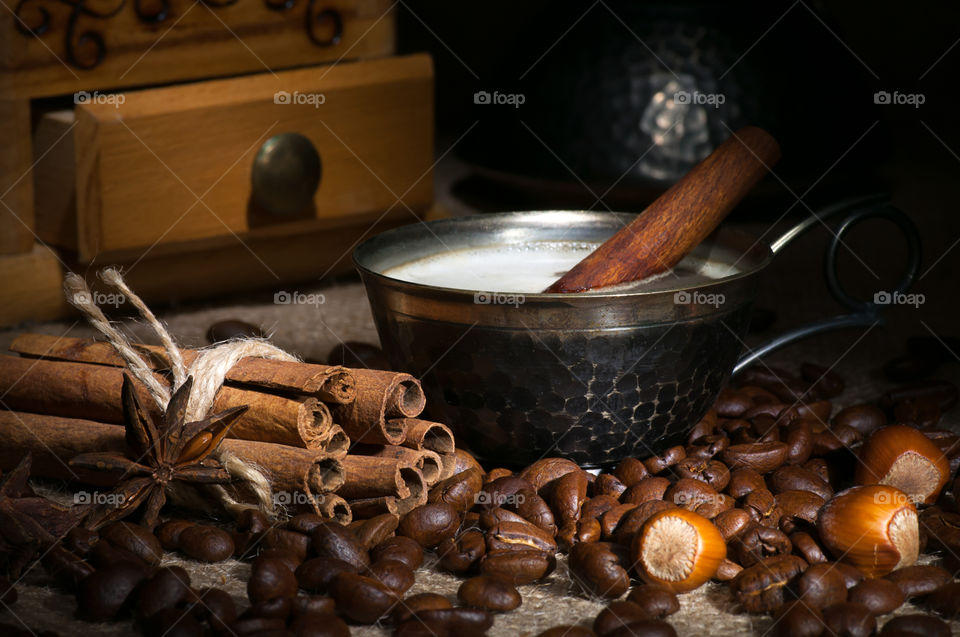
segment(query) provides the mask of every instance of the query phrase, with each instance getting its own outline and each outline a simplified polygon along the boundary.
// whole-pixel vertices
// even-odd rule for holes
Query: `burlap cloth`
[[[264,326],[277,345],[306,357],[322,359],[337,342],[351,340],[378,342],[362,286],[350,281],[323,288],[299,288],[303,292],[320,291],[326,296],[323,306],[273,305],[271,291],[213,304],[169,309],[158,314],[184,346],[203,345],[206,328],[217,319],[238,318]],[[768,362],[794,369],[799,359],[835,366],[849,382],[840,405],[875,397],[887,384],[877,372],[880,363],[901,349],[905,335],[929,333],[923,323],[935,330],[949,327],[938,321],[939,313],[919,315],[895,310],[889,329],[855,330],[816,338],[769,358]],[[588,599],[573,590],[562,558],[555,573],[542,583],[521,587],[524,602],[518,610],[497,617],[491,635],[507,636],[532,635],[560,623],[590,625],[605,603]],[[131,621],[93,625],[73,619],[75,601],[61,591],[33,583],[42,581],[41,572],[29,573],[18,586],[20,598],[11,611],[0,613],[0,620],[22,623],[35,630],[52,629],[63,635],[125,635],[134,632]],[[712,583],[681,597],[681,611],[669,619],[680,635],[764,635],[770,632],[773,619],[734,612],[736,608],[725,586]],[[813,249],[807,263],[794,264],[768,276],[760,297],[761,305],[778,308],[777,330],[841,309],[830,302],[818,278],[819,250]],[[240,609],[246,608],[245,584],[250,566],[233,560],[205,566],[168,553],[164,563],[182,565],[190,572],[194,587],[219,586],[234,595]],[[427,591],[440,592],[455,601],[460,579],[434,569],[429,555],[426,563],[417,573],[416,583],[408,594]],[[92,335],[92,331],[76,321],[28,325],[0,333],[0,349],[5,349],[16,334],[28,330],[52,334]],[[389,629],[356,626],[352,633],[359,635],[388,635]],[[958,381],[958,365],[949,365],[938,376]],[[138,339],[150,339],[148,332],[135,324],[130,329]],[[906,603],[897,613],[915,612],[915,607]],[[751,346],[764,339],[764,335],[748,338]],[[953,427],[957,418],[952,413],[944,422]],[[954,623],[954,634],[960,634],[960,623]],[[807,274],[795,274],[801,267]]]

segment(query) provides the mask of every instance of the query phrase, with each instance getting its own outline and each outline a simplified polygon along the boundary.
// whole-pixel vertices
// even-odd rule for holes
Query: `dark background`
[[[793,223],[844,196],[884,190],[916,222],[922,236],[923,258],[913,292],[925,294],[922,307],[889,307],[890,328],[859,341],[862,331],[852,330],[818,341],[816,346],[841,351],[856,344],[854,353],[871,359],[878,348],[894,352],[909,334],[956,336],[960,225],[957,210],[960,151],[956,84],[960,62],[960,7],[954,3],[668,2],[513,2],[455,3],[432,0],[399,4],[399,51],[429,51],[435,59],[438,156],[448,152],[438,167],[438,201],[455,201],[472,212],[557,207],[639,211],[671,182],[626,170],[649,146],[649,140],[629,140],[646,97],[635,87],[645,74],[668,72],[648,51],[652,48],[672,69],[709,81],[734,63],[720,89],[741,105],[737,112],[712,113],[725,121],[711,129],[710,141],[714,146],[734,128],[749,123],[767,127],[781,142],[783,158],[774,172],[727,220],[769,241]],[[765,278],[758,304],[777,313],[772,332],[846,309],[831,298],[823,281],[821,261],[831,231],[819,227],[776,259]],[[846,236],[840,260],[841,278],[861,299],[893,286],[906,262],[904,243],[887,222],[869,220]],[[480,90],[525,94],[521,107],[474,104],[473,94]],[[923,95],[923,105],[875,104],[876,91]],[[442,167],[449,162],[461,167],[451,179]]]

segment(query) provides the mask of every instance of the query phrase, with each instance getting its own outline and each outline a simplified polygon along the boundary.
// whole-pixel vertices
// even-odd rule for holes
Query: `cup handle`
[[[885,320],[881,312],[884,305],[888,304],[893,295],[905,293],[915,281],[921,262],[921,245],[919,233],[913,221],[902,211],[889,205],[889,196],[881,193],[845,199],[814,213],[791,228],[771,244],[771,250],[776,256],[797,238],[819,224],[825,225],[824,219],[846,214],[833,232],[833,237],[824,255],[824,275],[831,294],[853,312],[816,321],[782,333],[762,345],[743,354],[732,371],[735,374],[765,355],[790,344],[813,335],[842,328],[883,324]],[[844,289],[838,278],[837,253],[844,244],[842,238],[854,226],[867,218],[881,218],[890,220],[896,225],[906,240],[908,253],[907,266],[895,290],[877,292],[872,301],[855,298]]]

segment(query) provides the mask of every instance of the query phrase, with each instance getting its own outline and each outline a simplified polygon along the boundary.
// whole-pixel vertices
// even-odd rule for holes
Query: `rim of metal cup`
[[[738,272],[722,278],[685,285],[677,284],[650,290],[603,290],[571,294],[515,293],[518,303],[510,303],[511,299],[485,304],[476,297],[485,293],[512,294],[494,290],[457,289],[410,282],[388,276],[383,271],[412,260],[464,248],[538,240],[603,241],[636,216],[628,213],[553,210],[480,214],[412,224],[389,230],[367,240],[355,249],[353,257],[373,305],[394,313],[432,320],[515,328],[582,329],[621,327],[722,315],[752,301],[757,274],[769,264],[773,256],[767,244],[745,233],[728,229],[720,229],[700,245],[701,252],[723,247],[737,262]],[[676,295],[693,290],[704,298],[724,298],[723,306],[678,302]]]

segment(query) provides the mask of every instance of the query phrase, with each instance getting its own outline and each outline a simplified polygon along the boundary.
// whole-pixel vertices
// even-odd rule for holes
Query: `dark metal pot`
[[[822,330],[876,323],[879,306],[852,298],[840,288],[833,266],[842,235],[859,220],[873,215],[893,220],[909,239],[910,266],[897,291],[908,289],[919,265],[919,236],[908,218],[876,196],[841,203],[799,224],[770,246],[743,233],[721,228],[693,252],[736,266],[736,274],[690,288],[679,278],[665,278],[644,291],[509,295],[492,291],[449,289],[401,281],[382,274],[394,266],[450,250],[535,241],[578,241],[602,243],[634,215],[573,211],[517,212],[447,219],[392,229],[358,246],[353,257],[366,287],[381,342],[394,367],[421,377],[428,399],[427,416],[452,426],[459,444],[497,465],[524,465],[548,455],[565,456],[585,466],[610,465],[630,456],[649,456],[683,440],[688,429],[702,417],[734,370],[781,346]],[[743,342],[760,273],[791,240],[828,216],[847,213],[827,253],[828,279],[832,293],[856,312],[794,330],[743,356]]]

